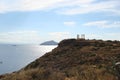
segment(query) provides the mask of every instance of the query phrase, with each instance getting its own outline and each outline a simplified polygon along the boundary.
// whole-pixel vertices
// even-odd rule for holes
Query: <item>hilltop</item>
[[[3,75],[1,76],[2,80],[119,80],[118,77],[120,76],[118,68],[117,69],[115,63],[120,61],[120,42],[118,41],[112,41],[108,40],[108,41],[97,40],[93,40],[73,39],[68,39],[61,41],[58,45],[58,47],[47,53],[41,57],[37,59],[33,62],[29,64],[24,68],[16,72],[14,72],[10,74]]]

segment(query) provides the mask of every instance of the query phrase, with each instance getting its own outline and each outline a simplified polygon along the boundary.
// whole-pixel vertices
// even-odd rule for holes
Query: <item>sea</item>
[[[42,56],[48,52],[52,51],[52,49],[53,49],[58,46],[51,45],[47,46],[39,45],[16,45],[4,44],[0,44],[0,75],[3,74],[9,73],[19,70],[23,68],[27,65],[32,62],[38,58]]]

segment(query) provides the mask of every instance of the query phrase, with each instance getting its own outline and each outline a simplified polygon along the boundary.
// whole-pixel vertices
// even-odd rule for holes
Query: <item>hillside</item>
[[[120,65],[115,66],[117,62],[120,62],[120,42],[118,41],[113,41],[91,40],[84,40],[78,39],[80,40],[72,39],[66,39],[68,40],[64,40],[59,43],[57,48],[53,49],[51,52],[47,53],[41,57],[37,59],[33,62],[29,64],[24,68],[16,72],[10,73],[12,74],[1,75],[2,80],[120,80]]]
[[[41,45],[58,45],[58,43],[52,40],[51,41],[47,41],[40,44]]]

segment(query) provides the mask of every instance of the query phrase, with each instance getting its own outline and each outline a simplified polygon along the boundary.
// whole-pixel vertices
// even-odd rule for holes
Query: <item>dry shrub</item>
[[[78,68],[75,68],[71,69],[71,71],[67,73],[68,75],[68,77],[64,80],[117,80],[115,76],[109,73],[108,74],[105,68],[102,68],[98,69],[97,67],[87,66],[82,66]]]

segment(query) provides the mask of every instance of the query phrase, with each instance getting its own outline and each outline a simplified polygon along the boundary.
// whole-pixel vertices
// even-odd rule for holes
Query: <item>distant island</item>
[[[58,43],[53,40],[49,41],[47,41],[40,44],[41,45],[58,45]]]

